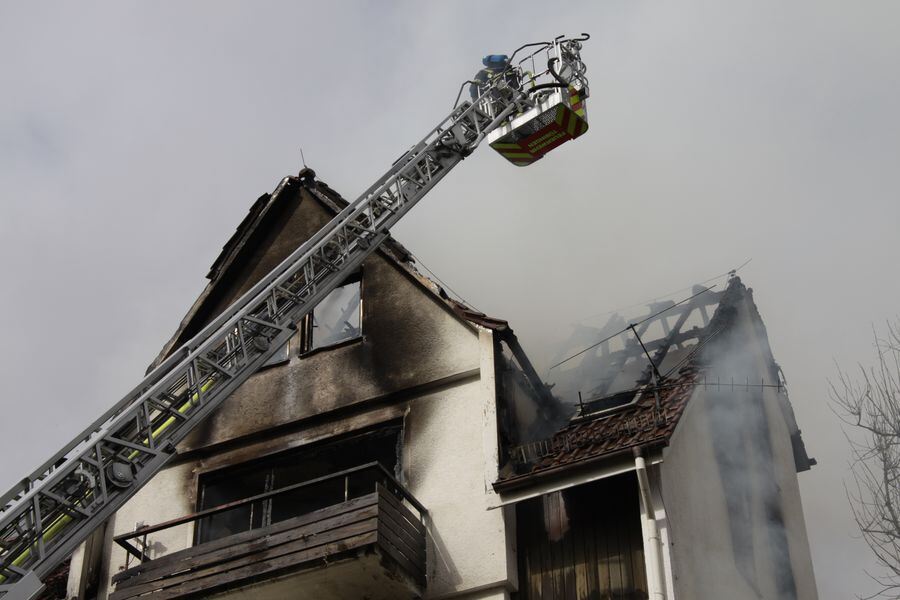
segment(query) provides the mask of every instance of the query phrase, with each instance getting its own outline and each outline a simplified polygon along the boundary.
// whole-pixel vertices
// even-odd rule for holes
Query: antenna
[[[303,165],[304,168],[308,168],[306,163],[303,151],[301,146],[300,150],[301,158]]]

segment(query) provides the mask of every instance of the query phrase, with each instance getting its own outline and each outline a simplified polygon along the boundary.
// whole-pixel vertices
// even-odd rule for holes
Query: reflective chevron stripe
[[[489,145],[505,158],[517,166],[527,166],[562,144],[578,137],[587,131],[587,126],[585,104],[576,90],[570,86],[568,103],[561,103],[550,109],[556,111],[551,121],[530,135],[515,142],[510,141],[511,135],[505,136]],[[518,128],[517,131],[523,131],[542,122],[537,120],[550,111],[537,116]]]
[[[570,86],[568,89],[570,98],[570,104],[574,112],[583,119],[586,117],[586,112],[583,100],[581,98],[579,92],[575,88]]]

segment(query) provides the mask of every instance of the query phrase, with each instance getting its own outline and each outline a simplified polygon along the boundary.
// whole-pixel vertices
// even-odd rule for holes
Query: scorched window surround
[[[351,276],[340,286],[327,295],[303,321],[300,349],[300,356],[311,352],[336,346],[361,338],[362,334],[362,274],[360,270]]]
[[[198,510],[205,510],[289,486],[376,461],[391,473],[395,471],[401,428],[399,424],[362,434],[271,457],[251,463],[204,474],[199,479]],[[228,510],[199,520],[195,535],[195,543],[200,544],[246,531],[260,528],[370,493],[374,485],[374,473],[370,470],[346,479],[332,479]]]

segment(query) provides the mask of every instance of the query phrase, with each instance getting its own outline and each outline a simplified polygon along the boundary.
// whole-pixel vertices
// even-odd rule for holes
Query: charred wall
[[[495,500],[489,483],[496,479],[497,460],[493,336],[489,327],[476,327],[461,318],[391,255],[377,252],[363,263],[361,286],[361,337],[305,353],[297,349],[302,330],[293,341],[287,362],[263,369],[251,377],[179,446],[180,458],[161,472],[110,520],[110,536],[132,531],[137,523],[155,524],[196,511],[199,480],[211,472],[361,430],[400,421],[404,424],[399,477],[429,510],[429,575],[432,588],[457,593],[469,589],[509,589],[515,566],[507,557],[506,511],[486,509]],[[333,215],[302,186],[285,192],[280,205],[264,215],[251,215],[260,231],[239,239],[241,260],[226,257],[214,266],[214,282],[194,305],[181,333],[169,344],[171,348],[239,296]],[[162,556],[193,544],[194,527],[185,525],[153,535],[152,557]],[[127,565],[125,553],[107,538],[104,581]],[[477,537],[478,549],[470,544]]]
[[[817,597],[799,494],[790,424],[786,420],[782,409],[787,400],[783,388],[762,386],[764,382],[772,383],[776,368],[750,291],[737,281],[727,289],[709,329],[716,334],[705,347],[699,364],[708,382],[725,381],[728,385],[697,385],[667,450],[661,468],[661,490],[674,548],[672,552],[676,594],[681,597],[775,598],[812,600]]]
[[[178,450],[188,452],[266,432],[274,428],[374,400],[383,400],[404,391],[469,374],[478,369],[477,336],[473,328],[454,315],[408,273],[383,255],[376,253],[363,263],[361,284],[362,336],[338,345],[303,354],[298,351],[300,333],[292,340],[289,363],[266,369],[256,374],[226,401],[223,406],[184,441]],[[301,201],[286,204],[278,214],[279,224],[252,254],[232,284],[232,290],[215,301],[216,311],[225,307],[331,217],[328,211],[303,191],[296,194]]]

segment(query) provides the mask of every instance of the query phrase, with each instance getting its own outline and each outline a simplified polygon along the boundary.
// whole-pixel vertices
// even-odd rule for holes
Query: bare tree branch
[[[860,365],[858,375],[855,379],[839,367],[836,381],[829,381],[829,394],[836,413],[843,423],[857,431],[860,436],[845,435],[851,447],[851,468],[854,481],[853,489],[844,487],[855,520],[863,537],[879,562],[888,572],[883,576],[868,575],[881,589],[869,598],[897,598],[900,590],[900,322],[886,325],[884,334],[880,336],[873,328],[876,363],[869,369]]]

